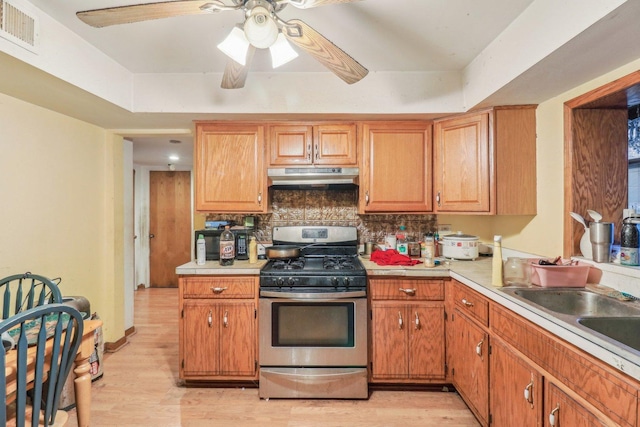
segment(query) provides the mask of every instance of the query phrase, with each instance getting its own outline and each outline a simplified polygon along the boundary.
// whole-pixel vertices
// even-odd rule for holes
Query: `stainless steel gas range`
[[[270,260],[260,272],[259,326],[260,398],[368,398],[367,369],[367,318],[366,273],[358,257],[357,231],[355,227],[319,226],[274,227],[273,234],[273,245],[302,245],[301,257],[284,260]]]

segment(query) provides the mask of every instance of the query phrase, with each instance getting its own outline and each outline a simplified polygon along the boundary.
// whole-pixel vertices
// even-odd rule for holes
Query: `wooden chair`
[[[43,276],[28,273],[13,275],[0,279],[0,295],[2,320],[6,319],[25,310],[48,303],[62,303],[62,298],[60,290],[55,282]]]
[[[29,309],[0,322],[0,333],[8,332],[16,342],[16,348],[0,355],[0,366],[6,366],[0,372],[0,389],[5,389],[4,403],[0,405],[0,425],[33,426],[43,425],[48,427],[55,424],[60,397],[65,381],[71,370],[82,339],[83,321],[81,313],[73,307],[59,303],[52,303]],[[61,415],[67,416],[61,410]]]

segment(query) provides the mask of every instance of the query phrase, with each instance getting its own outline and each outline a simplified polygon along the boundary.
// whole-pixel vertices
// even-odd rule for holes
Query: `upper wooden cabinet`
[[[266,173],[264,165],[265,149],[265,126],[256,124],[200,122],[196,124],[196,133],[194,167],[195,177],[195,205],[197,211],[230,212],[267,212],[267,196]]]
[[[430,122],[363,122],[360,133],[362,152],[362,158],[360,174],[359,209],[360,213],[405,212],[412,213],[427,213],[432,211],[432,146]]]
[[[358,159],[357,154],[356,125],[352,123],[326,123],[324,124],[275,124],[269,126],[269,156],[268,160],[269,166],[319,165],[326,166],[357,166]]]
[[[536,199],[536,135],[535,106],[516,106],[495,108],[436,121],[434,127],[434,212],[439,213],[473,213],[503,215],[535,215],[537,210]]]

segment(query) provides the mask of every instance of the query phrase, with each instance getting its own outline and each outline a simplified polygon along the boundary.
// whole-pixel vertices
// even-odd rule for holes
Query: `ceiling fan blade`
[[[342,3],[350,3],[355,2],[361,0],[289,0],[289,3],[298,8],[304,9],[316,7],[326,5]]]
[[[187,15],[206,14],[211,12],[199,8],[211,2],[201,0],[183,0],[179,1],[170,1],[115,7],[76,12],[77,17],[88,25],[95,27],[103,27],[113,25],[137,22],[183,15]]]
[[[247,54],[246,65],[244,66],[230,58],[228,59],[221,83],[221,88],[226,89],[238,89],[244,87],[247,75],[256,49],[254,46],[250,45]]]
[[[311,55],[331,71],[347,83],[352,84],[358,82],[368,74],[368,70],[322,35],[302,21],[294,19],[287,22],[288,27],[283,29],[283,33],[288,40],[304,50]],[[301,31],[297,34],[295,30],[296,27]]]

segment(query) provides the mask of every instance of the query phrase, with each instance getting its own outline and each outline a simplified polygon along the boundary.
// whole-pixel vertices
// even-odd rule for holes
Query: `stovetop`
[[[366,272],[357,255],[357,231],[355,227],[328,226],[290,226],[288,227],[275,227],[273,231],[273,238],[274,246],[281,245],[298,245],[307,247],[301,250],[301,256],[297,258],[281,260],[270,260],[262,269],[260,275],[260,288],[281,291],[299,290],[332,291],[342,291],[366,289]]]

